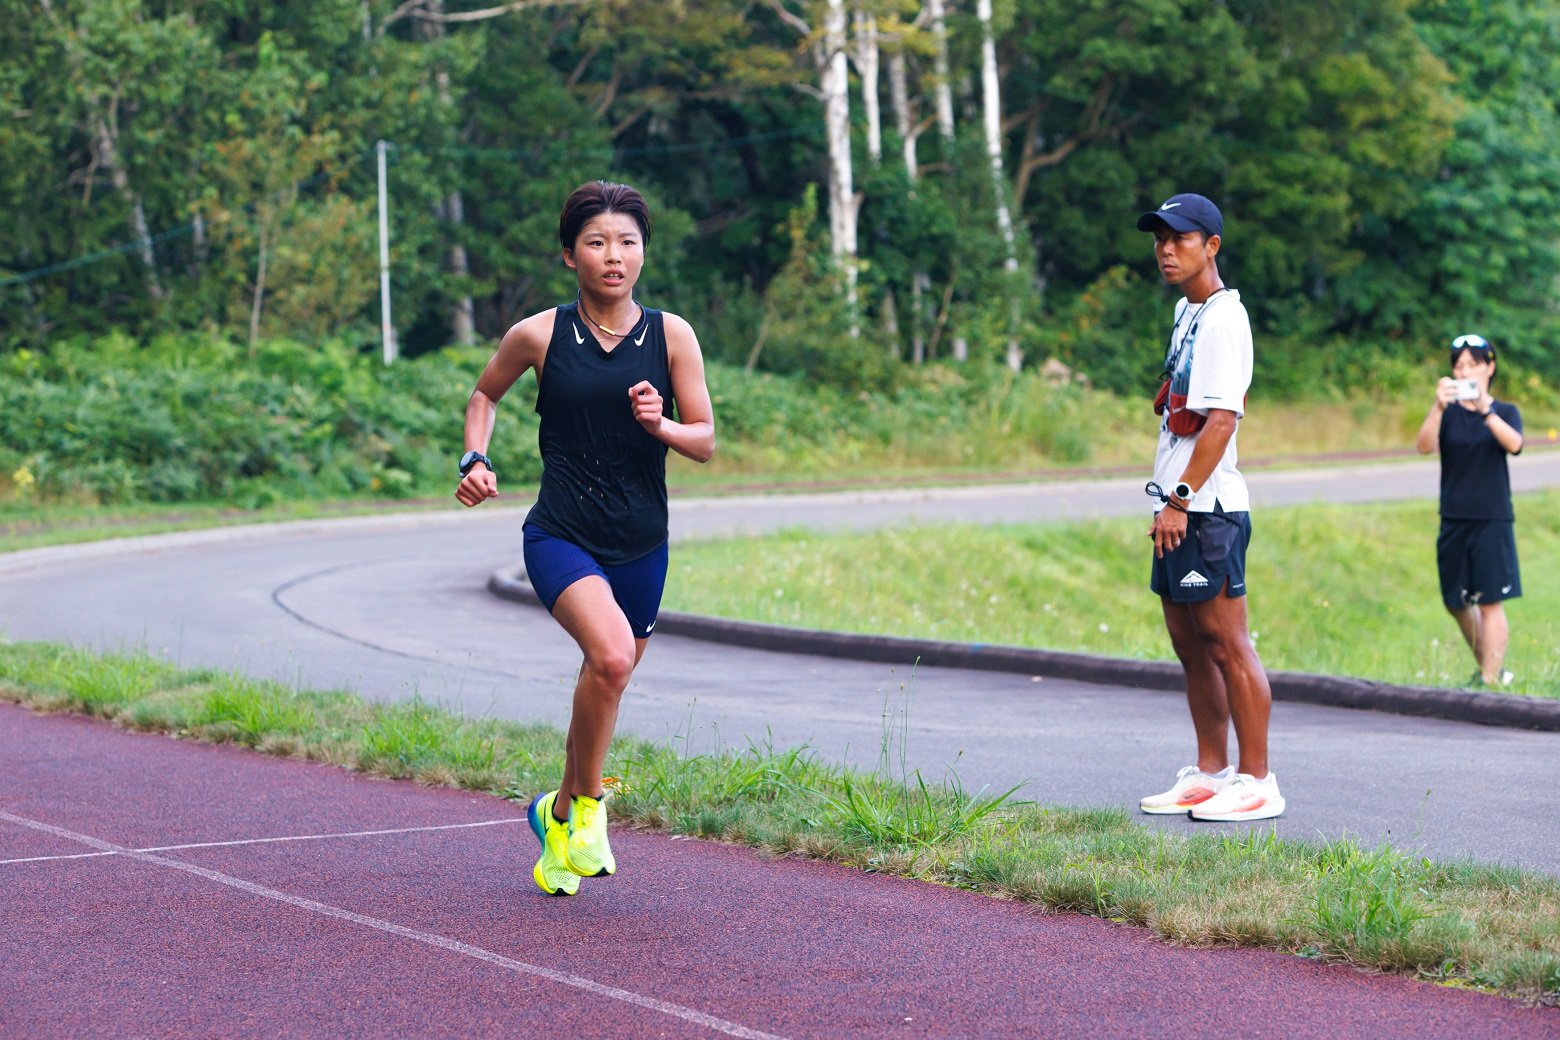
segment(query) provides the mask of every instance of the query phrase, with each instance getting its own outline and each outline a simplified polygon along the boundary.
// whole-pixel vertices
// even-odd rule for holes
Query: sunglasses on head
[[[1492,350],[1491,344],[1482,336],[1475,334],[1460,335],[1452,341],[1451,349],[1454,353],[1467,349],[1487,353]]]

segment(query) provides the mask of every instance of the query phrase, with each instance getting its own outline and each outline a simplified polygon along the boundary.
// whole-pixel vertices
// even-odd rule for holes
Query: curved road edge
[[[877,662],[1017,673],[1157,690],[1182,691],[1181,667],[1171,662],[1137,660],[1010,646],[890,636],[830,632],[662,610],[656,628],[662,633],[755,649]],[[1560,731],[1560,700],[1422,686],[1404,686],[1369,680],[1274,670],[1268,673],[1274,699],[1542,731]],[[540,600],[526,579],[523,568],[495,570],[486,588],[500,599],[540,607]]]

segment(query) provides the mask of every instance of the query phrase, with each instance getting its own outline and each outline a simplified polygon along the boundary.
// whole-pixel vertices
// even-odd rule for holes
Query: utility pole
[[[391,321],[391,308],[389,262],[389,233],[387,203],[387,142],[381,138],[377,143],[378,191],[378,209],[380,260],[381,320],[382,327],[383,361],[387,366],[395,360],[396,350],[394,331]]]

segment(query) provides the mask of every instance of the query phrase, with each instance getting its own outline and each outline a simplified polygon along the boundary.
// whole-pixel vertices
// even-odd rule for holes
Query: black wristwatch
[[[1189,503],[1194,496],[1194,491],[1187,482],[1181,481],[1176,484],[1172,489],[1171,493],[1172,497],[1176,498]]]
[[[492,462],[486,455],[478,451],[472,450],[466,452],[459,461],[459,473],[462,477],[466,476],[474,465],[479,462],[485,465],[489,471],[495,471]]]

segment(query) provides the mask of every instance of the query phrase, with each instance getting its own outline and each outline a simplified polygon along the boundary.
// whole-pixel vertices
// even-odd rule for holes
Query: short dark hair
[[[572,251],[580,231],[587,222],[603,213],[622,213],[632,217],[639,229],[643,243],[647,248],[650,235],[650,218],[648,205],[640,192],[628,185],[600,180],[594,180],[581,185],[572,192],[564,204],[559,220],[559,238],[563,248]]]

